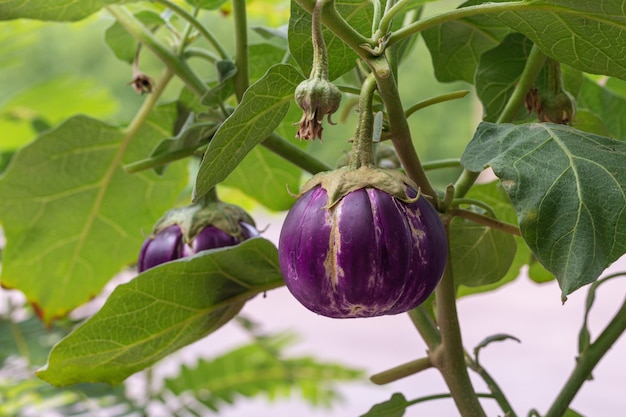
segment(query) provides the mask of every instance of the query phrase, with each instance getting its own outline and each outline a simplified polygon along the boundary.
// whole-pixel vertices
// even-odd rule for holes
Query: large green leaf
[[[250,87],[245,94],[242,101],[231,116],[223,123],[212,139],[206,152],[198,173],[195,192],[196,198],[203,195],[229,175],[253,148],[270,135],[283,120],[293,100],[293,94],[302,77],[291,65],[277,65],[269,69],[265,76]]]
[[[514,89],[525,66],[532,44],[526,37],[518,33],[514,33],[507,36],[500,45],[482,54],[476,72],[475,80],[476,92],[484,107],[484,121],[496,121],[498,117],[504,108]]]
[[[313,48],[311,38],[312,28],[311,15],[298,5],[296,1],[292,1],[289,25],[289,34],[288,38],[290,52],[304,73],[308,77],[311,71],[313,58]],[[358,56],[354,51],[328,29],[324,28],[323,33],[329,56],[329,80],[333,80],[355,67]],[[373,17],[373,11],[372,2],[365,0],[340,0],[333,3],[337,10],[348,23],[358,32],[367,38],[371,37],[371,24]]]
[[[237,348],[211,360],[200,359],[193,367],[183,366],[178,376],[164,380],[166,387],[177,396],[191,394],[209,408],[218,412],[223,404],[232,402],[243,396],[248,397],[264,395],[272,399],[290,395],[297,390],[301,392],[302,396],[310,405],[329,407],[339,398],[335,390],[335,382],[340,380],[349,381],[362,377],[362,372],[332,363],[322,363],[311,357],[284,358],[283,351],[290,346],[293,338],[290,334],[258,337],[253,343]]]
[[[450,253],[456,283],[471,287],[493,284],[505,276],[509,270],[515,257],[516,251],[516,243],[514,237],[507,233],[460,218],[455,218],[451,224]]]
[[[253,238],[237,246],[202,252],[194,256],[163,264],[142,273],[129,283],[118,286],[110,296],[101,310],[77,328],[53,348],[46,367],[38,372],[39,377],[54,385],[68,385],[80,382],[96,382],[119,383],[132,374],[145,368],[171,353],[211,333],[235,316],[248,299],[259,293],[284,285],[279,268],[276,247],[265,239]]]
[[[626,143],[580,131],[567,126],[546,123],[520,125],[481,123],[462,157],[462,162],[469,170],[478,171],[489,165],[502,182],[515,208],[523,237],[538,259],[557,278],[564,296],[597,279],[601,272],[626,251],[624,232],[626,228]]]
[[[626,36],[626,17],[623,0],[603,0],[583,1],[561,0],[531,0],[511,11],[491,15],[505,24],[527,36],[546,54],[556,60],[586,72],[610,75],[626,79],[626,55],[624,51],[624,40]]]
[[[183,166],[172,167],[163,178],[147,171],[133,176],[123,172],[121,164],[149,152],[155,141],[168,135],[175,116],[172,105],[153,113],[124,153],[125,133],[118,128],[84,116],[77,116],[41,136],[18,153],[0,180],[0,216],[8,242],[3,253],[2,282],[4,286],[21,290],[31,302],[35,304],[46,321],[59,317],[93,297],[123,266],[133,262],[143,240],[142,234],[147,233],[158,218],[173,205],[186,181],[186,174]]]
[[[5,20],[23,18],[56,21],[73,21],[82,19],[108,5],[129,3],[139,1],[137,0],[0,0],[0,20]]]
[[[469,83],[474,83],[475,71],[482,53],[497,46],[504,37],[509,33],[510,29],[501,23],[487,16],[479,15],[451,21],[423,31],[422,34],[432,57],[435,74],[438,80],[444,82],[463,80]],[[464,7],[474,5],[483,1],[473,0],[460,5]]]

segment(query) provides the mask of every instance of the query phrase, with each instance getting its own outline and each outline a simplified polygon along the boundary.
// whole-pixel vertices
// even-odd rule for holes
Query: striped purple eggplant
[[[233,246],[248,238],[259,236],[258,230],[253,226],[246,223],[240,222],[241,232],[239,236],[234,236],[214,226],[206,226],[188,243],[184,243],[183,232],[178,224],[174,224],[166,227],[145,241],[141,249],[137,266],[138,272],[142,272],[157,265],[177,259],[193,255],[201,251],[223,247]]]
[[[369,317],[402,313],[419,305],[433,292],[443,273],[447,258],[447,240],[443,224],[437,212],[424,197],[405,202],[378,188],[363,188],[349,192],[329,208],[326,188],[318,185],[306,192],[296,203],[285,218],[279,241],[279,262],[287,287],[298,301],[313,312],[329,317],[340,318]],[[417,194],[413,189],[407,188],[407,196],[414,199]]]

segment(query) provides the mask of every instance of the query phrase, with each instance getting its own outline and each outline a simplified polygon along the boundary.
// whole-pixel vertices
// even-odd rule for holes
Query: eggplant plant
[[[42,344],[47,363],[36,370],[38,392],[71,392],[72,402],[91,395],[86,387],[101,381],[115,386],[110,392],[94,391],[94,398],[115,398],[144,415],[151,415],[146,401],[135,408],[118,387],[136,373],[152,378],[151,367],[184,347],[209,336],[228,322],[239,323],[253,343],[181,371],[178,378],[164,379],[161,392],[148,385],[147,399],[166,404],[165,396],[181,398],[181,407],[167,409],[171,415],[215,411],[239,397],[301,390],[305,398],[331,405],[336,398],[334,382],[360,379],[360,371],[310,358],[286,358],[282,351],[291,337],[264,335],[254,322],[239,314],[249,300],[284,286],[314,315],[360,320],[382,315],[407,316],[428,349],[414,360],[371,376],[373,384],[385,384],[434,368],[441,374],[449,392],[427,396],[416,382],[412,392],[398,393],[362,414],[371,417],[400,416],[427,400],[450,398],[462,417],[485,417],[485,402],[496,402],[502,416],[518,416],[505,391],[478,361],[478,352],[491,342],[516,338],[502,333],[488,337],[470,354],[462,339],[456,303],[463,295],[498,297],[495,291],[523,274],[538,282],[556,280],[560,289],[554,302],[565,302],[574,291],[589,291],[574,367],[548,409],[528,414],[543,417],[578,416],[570,404],[626,328],[626,301],[596,338],[592,338],[587,319],[599,285],[624,274],[606,274],[607,268],[626,253],[626,17],[624,0],[514,0],[456,2],[444,0],[152,0],[18,0],[0,2],[0,48],[8,65],[0,70],[0,83],[7,92],[0,122],[0,221],[3,233],[1,291],[21,293],[28,309],[2,315],[0,337],[5,327],[17,356],[25,356],[26,323],[44,323],[33,335],[40,341],[46,327],[61,339]],[[101,307],[77,320],[71,314],[101,292],[122,271],[132,271],[132,279],[115,287]],[[269,240],[253,218],[260,208],[285,214],[278,242]],[[74,79],[51,79],[61,64]],[[484,381],[488,392],[476,390],[469,371]],[[28,415],[20,401],[6,413]],[[437,121],[420,114],[443,108]],[[473,135],[456,129],[462,122],[472,126]],[[75,47],[54,49],[56,41]],[[463,99],[466,111],[454,111]],[[56,40],[53,30],[67,30]],[[195,406],[184,405],[191,393]],[[435,82],[423,75],[433,70]]]

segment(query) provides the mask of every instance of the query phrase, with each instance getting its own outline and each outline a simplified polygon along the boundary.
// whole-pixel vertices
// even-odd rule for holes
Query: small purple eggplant
[[[214,226],[208,226],[201,230],[189,244],[183,242],[183,234],[181,228],[177,225],[172,225],[167,227],[159,232],[152,238],[148,238],[144,243],[141,249],[137,267],[139,272],[142,272],[157,265],[177,259],[193,255],[204,250],[214,249],[222,247],[233,246],[248,238],[259,236],[259,233],[254,226],[244,223],[240,223],[241,227],[241,237],[239,238],[231,235]]]
[[[157,265],[177,259],[193,255],[201,251],[223,247],[232,246],[250,238],[260,236],[253,219],[240,207],[222,202],[215,196],[209,201],[169,210],[156,224],[151,235],[144,243],[141,249],[138,261],[138,271],[142,272]]]

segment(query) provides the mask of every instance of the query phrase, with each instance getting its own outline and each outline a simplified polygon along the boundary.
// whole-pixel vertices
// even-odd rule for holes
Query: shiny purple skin
[[[287,215],[279,238],[279,264],[287,286],[296,299],[311,311],[328,317],[339,318],[369,317],[403,313],[419,305],[432,293],[442,276],[447,258],[447,240],[443,224],[437,212],[424,197],[412,203],[405,203],[378,189],[368,188],[350,192],[330,209],[323,209],[327,202],[327,192],[319,186],[310,190],[299,199]],[[415,197],[416,191],[409,189],[409,197]]]
[[[141,272],[160,264],[184,257],[191,256],[200,251],[235,245],[240,242],[249,238],[259,236],[259,233],[255,227],[241,221],[242,233],[242,239],[239,239],[213,226],[207,226],[198,233],[192,241],[190,245],[184,243],[181,228],[177,225],[172,225],[167,227],[158,233],[154,238],[146,240],[141,249],[138,264],[138,271]]]

